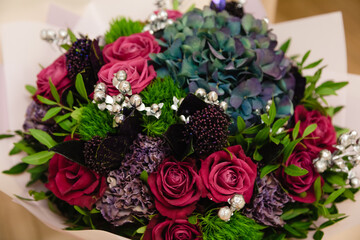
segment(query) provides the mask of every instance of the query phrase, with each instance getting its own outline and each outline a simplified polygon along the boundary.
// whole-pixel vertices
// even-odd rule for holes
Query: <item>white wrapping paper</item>
[[[59,52],[48,44],[40,40],[39,33],[41,29],[48,28],[69,27],[69,22],[55,18],[51,14],[48,19],[53,25],[37,22],[20,22],[1,25],[1,39],[3,50],[3,68],[5,75],[1,77],[1,65],[0,69],[0,82],[4,93],[0,93],[5,99],[6,104],[0,104],[0,132],[9,129],[13,130],[20,129],[24,119],[24,114],[27,106],[31,100],[24,87],[25,83],[35,85],[36,75],[40,70],[39,63],[44,66],[48,65],[59,56]],[[288,54],[302,54],[311,49],[312,53],[309,58],[309,62],[324,57],[324,62],[328,67],[324,72],[323,79],[350,80],[350,86],[341,91],[341,95],[329,100],[330,104],[346,105],[346,109],[338,116],[334,120],[336,124],[360,131],[359,125],[355,117],[360,96],[355,89],[360,89],[360,77],[355,75],[347,76],[346,52],[341,14],[335,13],[273,25],[274,31],[278,36],[280,44],[290,37],[293,39]],[[87,33],[90,37],[94,37],[105,32],[108,27],[108,22],[117,15],[122,15],[138,19],[144,20],[154,8],[152,1],[136,0],[127,1],[121,0],[113,0],[99,1],[95,0],[90,2],[85,9],[81,18],[71,15],[76,24],[72,27],[75,32]],[[63,219],[49,210],[45,201],[35,202],[21,201],[15,198],[14,201],[23,206],[50,227],[60,231],[65,227]],[[349,228],[360,225],[360,221],[357,217],[360,212],[360,205],[348,201],[339,205],[340,212],[351,214],[349,218],[325,230],[325,234],[333,235]],[[28,189],[24,188],[29,176],[25,174],[16,177],[0,174],[0,190],[12,197],[16,194],[27,198]],[[7,169],[21,160],[21,154],[12,157],[8,156],[8,152],[12,147],[13,138],[0,141],[0,171]],[[83,239],[126,239],[100,230],[89,230],[87,231],[67,231],[68,233]],[[259,17],[265,17],[265,11],[251,0],[246,9]],[[201,0],[196,3],[200,5],[209,2]],[[25,33],[27,41],[21,40]],[[22,29],[22,31],[14,31],[14,29]]]

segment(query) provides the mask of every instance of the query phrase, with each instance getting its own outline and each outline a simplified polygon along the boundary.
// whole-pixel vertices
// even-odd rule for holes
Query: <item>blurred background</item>
[[[347,48],[348,72],[353,73],[360,74],[360,46],[359,42],[360,36],[360,0],[263,0],[262,1],[271,22],[276,23],[306,17],[336,11],[341,11],[343,15],[344,24]],[[21,239],[32,240],[71,240],[76,239],[66,234],[57,232],[49,228],[35,218],[28,212],[20,206],[12,202],[8,196],[0,192],[0,240],[17,240]],[[54,3],[74,13],[81,14],[89,0],[34,0],[30,1],[22,0],[11,0],[13,1],[0,0],[0,24],[12,21],[29,20],[45,21],[49,3]],[[360,233],[359,229],[352,229],[345,233],[341,233],[341,238],[351,240],[360,239]],[[340,239],[340,236],[325,236],[325,240],[331,240]],[[0,54],[1,52],[1,41],[0,43]],[[1,63],[1,54],[0,56],[0,65]]]

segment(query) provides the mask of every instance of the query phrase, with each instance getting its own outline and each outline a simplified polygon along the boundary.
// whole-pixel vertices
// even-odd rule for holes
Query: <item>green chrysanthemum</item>
[[[109,133],[115,133],[116,129],[112,127],[113,121],[113,117],[106,111],[100,111],[95,104],[90,104],[83,108],[83,109],[80,121],[79,122],[78,132],[81,139],[86,141],[91,140],[94,136],[105,137]]]
[[[110,29],[106,32],[105,37],[106,44],[109,44],[114,42],[115,41],[120,37],[125,36],[129,36],[133,34],[142,32],[143,26],[142,22],[136,21],[132,21],[132,20],[123,17],[115,19],[110,23]]]
[[[177,119],[176,112],[170,108],[173,103],[173,98],[174,96],[179,99],[185,97],[186,95],[185,91],[179,88],[175,85],[173,80],[169,76],[163,80],[159,78],[157,79],[141,93],[143,101],[145,105],[150,106],[154,103],[165,103],[161,111],[161,115],[159,119],[158,119],[153,116],[149,116],[143,115],[143,126],[147,135],[152,136],[159,136],[166,132],[169,126],[176,123]]]

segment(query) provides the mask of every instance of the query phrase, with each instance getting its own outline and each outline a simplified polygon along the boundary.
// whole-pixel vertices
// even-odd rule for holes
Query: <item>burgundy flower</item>
[[[33,98],[37,102],[39,102],[36,95],[40,95],[46,98],[53,100],[53,96],[52,96],[49,84],[49,80],[50,78],[60,95],[66,89],[72,85],[73,85],[73,81],[70,80],[67,76],[66,59],[65,55],[62,55],[57,59],[49,66],[43,69],[37,76],[37,90]]]
[[[100,176],[94,172],[74,162],[70,161],[61,155],[55,154],[49,163],[49,171],[48,182],[44,185],[59,198],[65,201],[71,205],[75,205],[88,208],[90,210],[95,202],[103,196],[107,186],[105,177]],[[64,141],[72,140],[70,137],[66,137]]]
[[[253,188],[257,173],[257,166],[250,158],[246,156],[241,146],[239,145],[228,147],[227,151],[219,151],[212,154],[202,161],[201,168],[199,172],[205,186],[208,190],[207,197],[218,203],[225,202],[235,194],[242,194],[246,202],[249,203],[253,192]]]
[[[182,13],[176,10],[166,10],[166,11],[168,15],[168,19],[171,19],[175,21],[176,20],[181,17],[182,17]],[[153,12],[156,14],[157,14],[160,12],[158,11]]]
[[[286,174],[282,168],[281,172],[281,176],[284,184],[290,191],[289,195],[295,200],[300,202],[311,203],[315,201],[316,199],[313,185],[315,181],[320,175],[314,168],[313,161],[317,156],[317,153],[307,150],[305,151],[297,151],[291,154],[285,165],[288,166],[293,164],[308,171],[307,175],[299,176],[291,176]]]
[[[323,149],[327,149],[331,151],[335,150],[333,146],[336,142],[336,132],[331,122],[331,118],[328,116],[322,116],[320,112],[315,110],[307,111],[304,106],[298,105],[295,110],[294,117],[296,122],[301,121],[299,132],[300,137],[306,128],[308,126],[312,124],[317,124],[317,129],[305,138],[303,142],[309,150],[315,152],[319,152]]]
[[[127,61],[139,58],[143,59],[150,60],[149,55],[151,53],[159,53],[161,49],[155,39],[153,35],[148,32],[139,33],[128,36],[120,37],[114,42],[105,46],[103,50],[103,55],[105,63],[123,61]]]
[[[163,220],[163,219],[159,214],[153,218],[148,225],[143,239],[146,240],[189,240],[202,239],[201,234],[196,225],[190,224],[187,220],[183,219],[179,219],[173,220],[167,219]]]
[[[191,161],[178,162],[172,157],[164,160],[164,162],[159,166],[157,171],[149,175],[148,182],[151,191],[155,197],[155,205],[158,211],[163,215],[172,219],[185,218],[195,210],[196,204],[200,198],[203,192],[203,185],[200,177],[194,168],[194,163],[190,162]]]
[[[152,80],[156,77],[156,73],[153,66],[148,66],[147,60],[140,58],[125,62],[112,62],[107,64],[102,67],[98,73],[99,82],[104,82],[107,86],[107,90],[109,95],[113,96],[119,94],[119,92],[112,83],[112,80],[114,76],[114,73],[116,73],[120,70],[124,70],[127,74],[127,81],[130,82],[133,94],[137,94],[141,92],[145,87],[149,85]]]

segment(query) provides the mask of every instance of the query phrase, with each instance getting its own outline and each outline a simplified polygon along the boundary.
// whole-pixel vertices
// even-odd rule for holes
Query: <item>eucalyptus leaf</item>
[[[47,162],[52,158],[55,153],[47,151],[42,151],[37,153],[36,153],[32,155],[27,156],[23,158],[22,159],[23,162],[26,163],[34,165],[39,165],[43,164]]]
[[[42,144],[50,148],[56,145],[57,144],[52,138],[49,134],[44,131],[37,129],[29,129],[30,134],[37,140]]]

